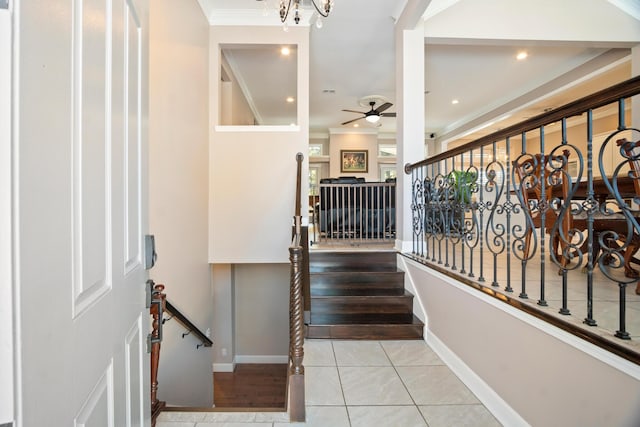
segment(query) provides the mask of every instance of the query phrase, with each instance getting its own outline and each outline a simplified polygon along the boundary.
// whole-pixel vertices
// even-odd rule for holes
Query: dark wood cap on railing
[[[416,163],[405,165],[405,173],[410,174],[412,169],[434,163],[471,150],[511,137],[520,135],[524,133],[569,117],[580,115],[590,109],[595,109],[617,101],[640,93],[640,75],[630,79],[552,110],[505,128],[483,137]]]

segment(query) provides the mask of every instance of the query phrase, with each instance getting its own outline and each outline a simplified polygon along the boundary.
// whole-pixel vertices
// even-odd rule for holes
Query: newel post
[[[150,312],[152,319],[152,331],[149,337],[151,352],[151,399],[152,425],[155,425],[155,420],[166,404],[159,401],[157,397],[158,385],[157,379],[161,344],[162,338],[162,319],[166,304],[166,295],[162,292],[166,286],[161,284],[154,285],[151,291]]]
[[[290,422],[304,422],[305,418],[305,399],[303,359],[304,355],[304,310],[302,290],[302,270],[303,248],[299,245],[289,247],[291,266],[290,289],[290,338],[289,395]]]

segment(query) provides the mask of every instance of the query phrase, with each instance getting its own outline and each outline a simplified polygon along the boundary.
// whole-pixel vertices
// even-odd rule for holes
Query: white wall
[[[295,201],[296,163],[295,159],[298,152],[307,153],[308,141],[308,77],[309,73],[308,56],[308,28],[302,27],[291,28],[286,33],[279,27],[243,27],[223,26],[210,28],[210,74],[212,83],[210,87],[210,124],[212,131],[210,139],[209,164],[210,169],[209,216],[209,262],[223,264],[246,263],[288,263],[288,247],[290,243],[290,232]],[[220,92],[221,44],[297,44],[298,96],[298,126],[220,126]],[[308,176],[308,161],[306,154],[302,175]],[[308,186],[302,186],[302,201],[307,199]]]
[[[611,354],[486,295],[401,256],[404,261],[401,268],[407,271],[415,291],[428,319],[427,339],[446,362],[461,368],[457,373],[470,369],[474,374],[461,378],[479,396],[483,396],[482,382],[493,391],[484,394],[483,403],[499,416],[504,425],[520,425],[522,420],[533,426],[609,426],[630,427],[640,425],[640,367]]]
[[[204,332],[212,323],[212,295],[207,252],[208,221],[207,216],[208,182],[208,54],[209,26],[196,0],[152,0],[151,5],[150,89],[149,216],[150,232],[155,235],[158,260],[150,275],[156,282],[165,284],[167,298]],[[185,328],[173,320],[166,323],[159,368],[159,399],[175,405],[211,406],[213,392],[210,348],[195,349],[199,341],[190,336],[181,338]]]
[[[14,417],[13,406],[14,367],[13,358],[13,325],[12,266],[11,181],[12,165],[11,158],[11,21],[11,16],[8,10],[0,10],[0,235],[4,237],[0,238],[0,424],[13,421]]]
[[[288,359],[289,337],[289,298],[290,264],[240,264],[235,266],[235,345],[236,353],[235,358],[238,363],[286,363]]]
[[[366,182],[375,182],[379,180],[378,161],[378,140],[376,131],[369,132],[363,131],[330,130],[330,141],[329,146],[330,166],[329,177],[334,178],[342,176],[353,176],[365,178]],[[340,150],[368,150],[368,173],[341,172],[341,161]]]

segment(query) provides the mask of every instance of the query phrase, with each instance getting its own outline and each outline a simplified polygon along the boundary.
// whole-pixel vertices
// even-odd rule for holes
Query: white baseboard
[[[432,333],[425,330],[426,341],[429,345],[446,364],[460,379],[478,398],[497,419],[505,426],[531,426],[512,408],[486,383],[474,372],[453,352],[438,338]]]
[[[235,367],[235,363],[214,363],[212,364],[213,372],[233,372]]]
[[[257,363],[262,364],[284,364],[288,363],[288,355],[236,355],[234,359],[235,364]]]

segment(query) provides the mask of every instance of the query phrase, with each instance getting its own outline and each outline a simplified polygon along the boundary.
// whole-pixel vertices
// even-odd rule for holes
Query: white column
[[[396,249],[406,252],[410,251],[412,247],[412,212],[410,208],[412,196],[412,189],[411,176],[405,174],[404,169],[405,164],[418,162],[424,158],[425,130],[424,117],[425,113],[424,98],[424,60],[424,23],[423,19],[418,19],[416,24],[408,29],[403,28],[400,24],[396,29],[396,92],[398,109],[397,134],[397,195],[396,208],[397,228]]]

